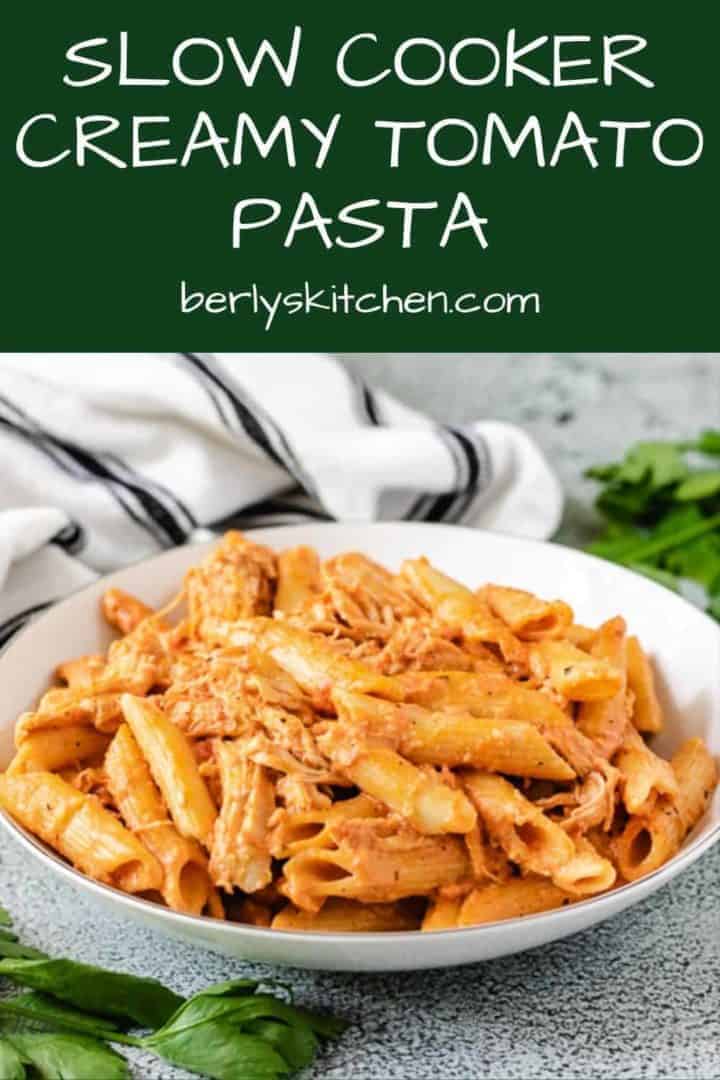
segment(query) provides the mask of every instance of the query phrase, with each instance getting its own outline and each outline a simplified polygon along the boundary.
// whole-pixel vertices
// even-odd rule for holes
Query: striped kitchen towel
[[[316,520],[400,520],[457,523],[536,538],[550,537],[558,525],[563,503],[558,481],[531,439],[517,427],[488,420],[458,427],[440,425],[365,384],[331,357],[302,354],[186,354],[0,354],[0,644],[38,610],[102,573],[230,525],[241,528]]]

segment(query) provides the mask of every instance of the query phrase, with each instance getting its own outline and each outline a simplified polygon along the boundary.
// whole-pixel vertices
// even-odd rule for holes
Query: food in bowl
[[[188,572],[177,596],[158,612],[118,589],[106,592],[102,610],[121,635],[104,655],[84,656],[59,665],[56,685],[16,725],[16,755],[0,781],[0,805],[86,875],[188,914],[204,914],[282,930],[379,931],[465,927],[561,907],[635,880],[667,862],[702,815],[717,781],[716,767],[701,738],[688,739],[667,762],[645,741],[664,725],[649,660],[620,615],[593,629],[577,624],[570,605],[492,583],[472,592],[420,558],[406,560],[396,574],[354,551],[323,561],[305,546],[278,552],[231,531],[201,564]]]

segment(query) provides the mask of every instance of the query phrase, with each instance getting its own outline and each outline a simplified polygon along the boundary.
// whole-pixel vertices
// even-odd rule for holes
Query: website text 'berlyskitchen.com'
[[[316,287],[306,280],[298,289],[287,291],[265,291],[255,283],[239,291],[207,291],[195,288],[183,279],[179,287],[179,306],[182,314],[203,313],[214,315],[230,315],[259,317],[263,319],[265,331],[270,331],[277,317],[324,313],[330,315],[415,315],[430,314],[453,315],[541,314],[541,297],[539,292],[517,293],[502,291],[482,293],[472,290],[452,293],[442,290],[395,291],[387,283],[381,283],[374,290],[354,291],[347,282]]]

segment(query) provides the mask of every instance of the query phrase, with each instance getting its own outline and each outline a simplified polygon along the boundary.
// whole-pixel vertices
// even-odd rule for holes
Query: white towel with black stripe
[[[0,644],[33,613],[100,574],[230,525],[241,528],[315,520],[402,520],[448,522],[545,539],[558,527],[563,498],[558,481],[532,440],[516,426],[485,420],[460,427],[442,426],[359,380],[333,358],[303,354],[187,354],[0,354]]]

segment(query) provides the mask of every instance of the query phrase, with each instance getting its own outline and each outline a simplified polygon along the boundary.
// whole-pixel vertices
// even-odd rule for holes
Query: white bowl
[[[425,554],[441,569],[472,586],[492,580],[567,600],[574,608],[578,621],[593,625],[620,612],[653,656],[668,723],[654,745],[668,756],[687,736],[703,736],[714,755],[720,754],[720,628],[705,615],[668,590],[640,576],[593,557],[559,546],[448,526],[420,524],[313,524],[252,531],[253,538],[277,548],[310,543],[325,557],[346,550],[360,550],[393,568],[404,558]],[[346,933],[319,934],[272,930],[180,914],[97,883],[76,871],[2,813],[0,823],[46,867],[111,910],[176,937],[239,958],[310,968],[355,971],[381,971],[431,968],[485,960],[537,946],[584,929],[645,898],[693,862],[720,837],[720,793],[716,792],[711,808],[675,857],[656,872],[604,895],[551,912],[469,928],[434,932]],[[158,606],[176,591],[185,570],[213,544],[179,548],[106,577],[59,603],[25,629],[0,658],[0,767],[5,768],[13,752],[12,732],[17,714],[31,707],[46,688],[55,665],[68,658],[105,649],[112,638],[98,611],[100,597],[108,586],[121,587]]]

